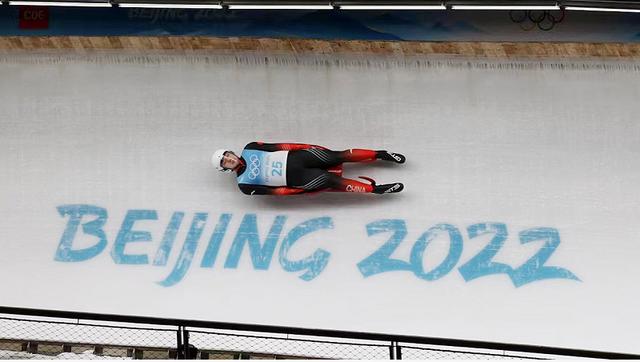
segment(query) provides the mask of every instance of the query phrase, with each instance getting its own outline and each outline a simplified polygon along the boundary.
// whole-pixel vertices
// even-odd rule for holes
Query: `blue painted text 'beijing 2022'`
[[[560,236],[557,229],[549,227],[537,227],[518,231],[520,245],[536,241],[545,241],[540,249],[523,264],[514,266],[492,261],[509,236],[508,227],[502,222],[483,222],[470,225],[464,229],[445,223],[434,225],[424,232],[413,244],[408,260],[395,259],[391,256],[408,234],[405,221],[401,219],[382,219],[363,225],[368,237],[384,232],[390,235],[387,241],[373,253],[357,263],[356,268],[365,277],[393,271],[402,271],[414,274],[417,278],[427,281],[436,281],[449,273],[458,265],[457,270],[466,282],[496,274],[506,274],[515,286],[519,287],[532,282],[551,279],[567,279],[579,281],[578,277],[565,268],[545,265],[560,243]],[[306,235],[321,230],[334,229],[333,218],[326,216],[308,219],[292,227],[287,233],[282,234],[288,216],[280,215],[275,217],[266,238],[262,241],[258,231],[257,214],[244,214],[224,261],[224,268],[237,269],[242,253],[248,248],[253,268],[257,270],[269,270],[280,239],[277,255],[280,266],[287,272],[300,273],[299,278],[305,281],[310,281],[319,276],[330,264],[331,252],[320,247],[304,259],[292,260],[288,255],[290,248]],[[55,252],[55,260],[61,262],[81,262],[95,257],[105,250],[108,243],[107,236],[103,228],[109,216],[106,209],[95,205],[76,204],[57,207],[60,216],[66,219],[66,226]],[[183,222],[185,212],[173,212],[152,261],[147,254],[129,254],[124,251],[129,243],[154,241],[150,232],[136,229],[135,223],[144,220],[158,220],[157,210],[128,210],[109,253],[116,264],[152,264],[156,266],[166,266],[178,232]],[[158,284],[167,287],[172,286],[182,281],[191,265],[209,217],[208,213],[194,213],[180,253],[170,274]],[[212,268],[217,260],[222,243],[233,215],[224,213],[219,216],[215,227],[206,244],[206,248],[200,264],[200,268]],[[447,235],[449,240],[448,254],[441,263],[431,270],[424,270],[423,257],[431,241],[442,235]],[[460,263],[464,242],[488,234],[491,238],[487,245],[468,261]],[[74,241],[80,232],[80,226],[83,234],[96,239],[92,246],[84,248],[74,247]]]

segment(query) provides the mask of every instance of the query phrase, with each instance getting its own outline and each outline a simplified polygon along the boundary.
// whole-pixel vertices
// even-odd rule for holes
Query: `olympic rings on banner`
[[[537,26],[539,30],[548,31],[553,29],[555,25],[562,22],[565,18],[565,11],[563,7],[558,14],[554,15],[551,10],[546,10],[542,11],[538,10],[512,10],[509,12],[509,16],[512,22],[519,24],[520,28],[526,31],[531,30]]]
[[[260,162],[259,158],[255,155],[251,155],[250,158],[249,173],[248,177],[252,180],[256,179],[256,178],[260,173]]]

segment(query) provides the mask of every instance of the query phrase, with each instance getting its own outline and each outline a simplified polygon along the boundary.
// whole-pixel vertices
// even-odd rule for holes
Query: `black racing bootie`
[[[394,183],[390,184],[374,185],[374,190],[371,192],[378,194],[396,193],[400,192],[404,189],[404,185],[401,183]]]
[[[406,159],[404,155],[398,153],[394,153],[383,150],[378,150],[380,151],[376,151],[376,159],[388,161],[395,162],[399,164],[405,163]]]

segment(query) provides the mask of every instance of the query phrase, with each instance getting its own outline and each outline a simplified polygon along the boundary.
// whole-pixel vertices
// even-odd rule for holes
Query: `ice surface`
[[[226,57],[191,56],[181,58],[149,55],[70,56],[0,55],[0,221],[0,305],[455,338],[638,353],[639,296],[638,231],[640,169],[639,74],[637,64],[565,61],[526,62],[461,59],[406,64],[385,59],[325,61],[248,54]],[[335,149],[356,148],[388,149],[407,155],[406,165],[345,165],[346,176],[368,175],[380,182],[404,181],[406,190],[396,195],[323,194],[289,198],[245,196],[239,192],[231,175],[218,174],[208,162],[213,151],[224,146],[236,150],[252,141],[316,143]],[[75,251],[97,245],[99,239],[82,228],[65,232],[71,219],[56,208],[80,203],[106,209],[106,246],[95,257],[75,262],[55,260],[62,239],[71,240]],[[264,243],[277,215],[285,216],[272,256],[266,251],[261,270],[255,268],[246,245],[236,268],[224,268],[244,217],[255,213],[260,243]],[[333,228],[319,229],[297,240],[286,258],[300,261],[320,248],[330,253],[326,267],[310,282],[299,278],[305,271],[287,271],[283,266],[281,243],[299,223],[328,216]],[[392,256],[402,268],[433,270],[450,254],[450,261],[423,280],[407,269],[363,276],[357,264],[380,248],[393,234],[370,223],[386,219],[397,221],[376,224],[407,229]],[[482,234],[481,223],[501,223],[508,235],[491,260],[519,273],[496,273],[465,281],[459,270],[487,246],[493,234]],[[131,229],[150,234],[121,234],[121,240],[140,238],[126,244],[121,254],[142,256],[130,265],[113,248],[129,210],[154,210],[158,220],[137,220]],[[165,264],[153,265],[174,212],[185,214]],[[212,267],[200,266],[222,214],[232,215]],[[449,237],[443,233],[421,240],[426,252],[420,261],[420,236],[439,223],[459,231],[461,254],[449,253]],[[207,213],[201,236],[184,245],[195,213]],[[528,242],[525,230],[533,237],[558,233],[560,242],[555,249],[540,240]],[[541,250],[549,254],[548,259],[517,269]],[[544,269],[548,279],[535,279],[544,265],[563,269]],[[91,222],[96,216],[85,216],[81,223]]]

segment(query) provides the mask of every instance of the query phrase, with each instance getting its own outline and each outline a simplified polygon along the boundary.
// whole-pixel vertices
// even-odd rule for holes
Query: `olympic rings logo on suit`
[[[549,10],[540,11],[532,10],[512,10],[509,12],[509,16],[512,22],[518,24],[522,30],[528,31],[537,26],[539,30],[548,31],[553,29],[555,25],[562,22],[565,18],[565,12],[564,8],[560,8],[560,14],[555,15]]]
[[[248,175],[249,179],[254,180],[259,176],[260,172],[260,161],[257,155],[251,155],[250,158],[249,170],[249,174]]]

